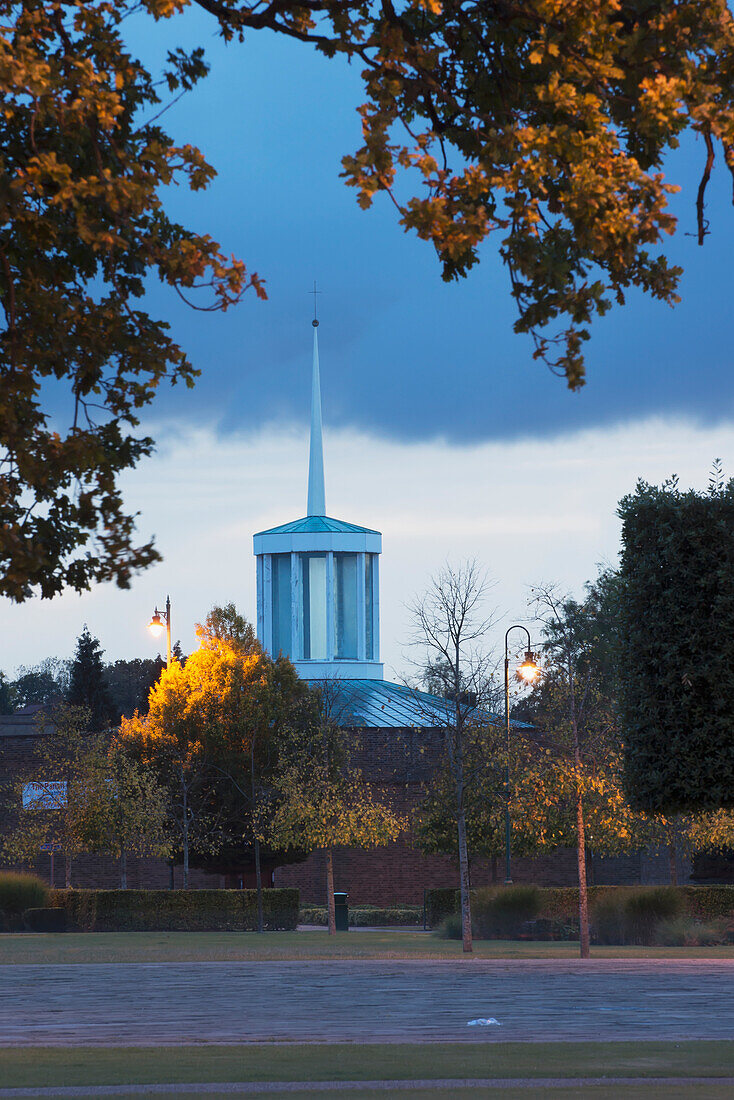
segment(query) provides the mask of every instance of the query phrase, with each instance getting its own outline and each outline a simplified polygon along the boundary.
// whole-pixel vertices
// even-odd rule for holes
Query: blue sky
[[[150,63],[173,43],[205,44],[212,74],[164,117],[175,138],[199,144],[220,175],[206,194],[177,191],[169,204],[183,222],[208,231],[267,280],[269,301],[263,305],[250,296],[226,316],[189,312],[162,289],[153,288],[148,305],[171,319],[175,333],[203,372],[195,399],[182,391],[160,402],[155,416],[213,417],[223,432],[259,425],[264,421],[303,419],[307,406],[308,327],[312,300],[307,293],[315,278],[324,293],[319,298],[324,354],[325,415],[333,425],[365,428],[403,439],[482,440],[530,434],[546,435],[596,424],[609,424],[661,412],[692,416],[706,423],[729,417],[734,409],[734,374],[730,368],[730,253],[734,235],[730,177],[720,161],[708,189],[712,234],[701,249],[689,233],[695,230],[694,202],[703,149],[692,138],[673,157],[675,175],[685,190],[672,200],[682,228],[670,243],[669,256],[687,269],[677,310],[633,292],[628,305],[595,324],[587,355],[589,384],[574,395],[541,364],[533,362],[530,338],[513,335],[514,308],[504,270],[489,242],[480,265],[462,283],[444,284],[431,246],[403,233],[389,199],[381,195],[366,214],[357,207],[355,193],[339,179],[340,158],[360,145],[359,120],[354,109],[363,99],[357,68],[318,56],[310,47],[259,31],[243,44],[224,45],[206,14],[190,10],[178,17],[133,40]]]

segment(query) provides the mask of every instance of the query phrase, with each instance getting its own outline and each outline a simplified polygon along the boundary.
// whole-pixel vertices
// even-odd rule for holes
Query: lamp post
[[[511,870],[511,841],[510,800],[510,711],[509,688],[509,664],[508,641],[510,632],[515,629],[524,630],[527,637],[527,647],[523,661],[516,672],[526,683],[532,683],[541,672],[531,648],[530,634],[526,627],[520,624],[512,624],[505,633],[504,670],[505,704],[506,747],[505,790],[506,801],[505,810],[505,859],[506,865],[505,882],[506,886],[512,883]]]
[[[171,667],[172,658],[171,635],[171,610],[170,597],[167,595],[165,610],[160,613],[156,605],[153,616],[149,624],[149,629],[155,638],[159,637],[163,629],[164,621],[165,623],[167,638],[167,669]]]

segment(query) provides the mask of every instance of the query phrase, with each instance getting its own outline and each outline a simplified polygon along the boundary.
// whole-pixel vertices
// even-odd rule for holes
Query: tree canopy
[[[240,262],[224,255],[217,242],[169,219],[160,192],[178,182],[196,190],[206,187],[215,173],[196,147],[175,144],[157,121],[167,95],[191,88],[207,71],[202,49],[169,51],[163,74],[156,78],[127,50],[122,33],[124,18],[141,6],[154,18],[168,16],[185,5],[164,0],[26,0],[0,4],[0,420],[0,593],[19,602],[36,593],[49,598],[68,586],[80,591],[107,579],[127,588],[132,574],[160,558],[151,542],[136,545],[134,517],[124,507],[117,477],[153,450],[153,439],[138,432],[140,415],[164,382],[192,385],[197,372],[162,322],[140,308],[148,276],[156,277],[203,309],[227,309],[251,286],[262,296],[262,285]]]
[[[122,720],[120,734],[125,743],[136,745],[142,759],[154,765],[169,794],[170,816],[176,827],[187,880],[189,863],[220,869],[241,868],[250,862],[257,831],[256,826],[272,791],[284,728],[297,720],[300,709],[309,707],[310,693],[287,659],[272,660],[262,649],[251,626],[231,604],[213,609],[205,623],[196,627],[200,644],[183,665],[173,662],[150,691],[147,715]]]
[[[734,19],[725,0],[516,0],[487,3],[482,0],[302,0],[296,3],[244,3],[240,0],[197,0],[199,6],[216,15],[226,37],[265,27],[312,44],[329,57],[339,53],[361,64],[366,100],[360,107],[364,144],[343,160],[344,176],[365,209],[380,191],[390,195],[404,227],[434,245],[445,281],[463,277],[480,259],[482,242],[494,235],[519,312],[515,331],[532,334],[536,353],[575,388],[584,382],[583,346],[590,322],[635,287],[673,305],[681,269],[668,263],[659,245],[677,227],[666,200],[678,187],[663,171],[666,156],[687,129],[702,137],[701,181],[695,206],[699,244],[708,232],[704,200],[717,145],[734,173]]]
[[[49,656],[34,667],[20,666],[16,679],[8,683],[7,701],[10,705],[10,711],[19,710],[32,705],[44,705],[60,703],[65,697],[69,687],[69,670],[71,662]]]
[[[673,305],[682,269],[669,263],[660,247],[677,226],[666,202],[678,185],[666,176],[666,157],[687,129],[701,137],[702,173],[695,208],[699,244],[706,237],[705,193],[718,146],[734,172],[734,20],[725,0],[514,0],[488,4],[480,0],[179,0],[24,0],[0,3],[0,311],[0,593],[18,601],[111,580],[126,588],[133,574],[159,559],[152,541],[136,542],[135,519],[122,500],[118,477],[153,450],[153,439],[138,432],[140,415],[164,382],[192,385],[197,371],[163,322],[141,308],[147,278],[156,277],[199,309],[227,309],[251,287],[264,298],[263,282],[212,240],[169,219],[163,193],[170,184],[205,189],[215,172],[195,146],[175,144],[159,124],[167,99],[192,88],[208,71],[202,48],[171,48],[161,74],[152,74],[125,46],[124,22],[133,11],[161,21],[196,5],[213,16],[228,41],[262,30],[275,31],[361,65],[366,99],[359,107],[364,144],[343,158],[343,175],[365,209],[381,191],[391,198],[403,227],[433,245],[445,280],[461,279],[480,261],[485,240],[495,241],[518,309],[515,331],[532,335],[535,353],[575,389],[585,381],[583,349],[591,321],[636,288]]]

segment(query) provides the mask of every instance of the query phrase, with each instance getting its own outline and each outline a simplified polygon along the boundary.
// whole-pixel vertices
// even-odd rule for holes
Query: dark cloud
[[[199,143],[220,175],[206,196],[175,192],[170,199],[183,220],[207,230],[267,279],[269,302],[260,305],[253,296],[225,316],[192,313],[153,287],[149,305],[170,317],[174,331],[204,374],[195,391],[166,394],[156,415],[214,419],[224,433],[279,419],[304,419],[307,412],[313,278],[318,279],[325,417],[332,426],[352,425],[407,439],[443,437],[456,441],[549,434],[661,413],[692,416],[706,422],[734,414],[734,373],[731,368],[729,255],[734,227],[728,174],[719,166],[710,186],[711,235],[700,249],[691,235],[701,150],[691,141],[676,156],[676,168],[686,187],[671,203],[683,222],[668,251],[685,269],[682,304],[674,310],[636,294],[597,325],[587,353],[589,384],[576,395],[533,359],[530,338],[513,335],[514,308],[503,268],[488,245],[483,263],[461,284],[444,285],[430,246],[404,235],[386,198],[365,214],[357,208],[354,193],[339,180],[340,156],[358,146],[361,136],[354,106],[361,101],[358,74],[338,61],[328,62],[301,45],[253,34],[244,46],[220,44],[207,17],[190,12],[145,41],[146,52],[170,47],[171,28],[206,42],[213,67],[212,76],[165,116],[176,137]]]

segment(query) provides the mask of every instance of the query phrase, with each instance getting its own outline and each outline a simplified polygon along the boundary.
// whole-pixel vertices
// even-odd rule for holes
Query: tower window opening
[[[289,553],[272,554],[272,651],[275,657],[281,653],[286,656],[291,656],[291,562]]]
[[[303,604],[302,610],[303,632],[303,658],[308,659],[325,660],[327,655],[326,574],[326,554],[314,554],[302,554],[303,575],[302,580]]]
[[[334,610],[335,658],[340,659],[356,659],[358,655],[358,636],[357,613],[358,586],[357,581],[358,555],[351,553],[338,553],[334,555],[335,569],[335,589]]]
[[[373,601],[374,579],[373,555],[368,552],[365,557],[365,656],[367,660],[372,660],[374,655],[373,646]]]

